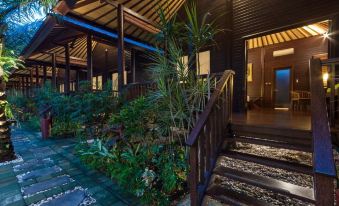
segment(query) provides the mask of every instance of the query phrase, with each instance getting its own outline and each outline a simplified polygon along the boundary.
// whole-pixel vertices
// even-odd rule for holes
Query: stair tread
[[[230,189],[217,185],[212,185],[206,192],[206,194],[210,196],[219,202],[233,205],[238,206],[268,206],[271,204],[266,203],[266,202],[243,194],[239,194],[239,193]]]
[[[236,141],[237,142],[241,142],[245,143],[261,145],[274,147],[279,148],[294,150],[308,152],[312,152],[312,147],[310,146],[297,144],[293,144],[281,141],[276,141],[265,139],[256,138],[246,137],[241,137],[237,136],[233,138],[225,138],[226,141],[232,142]]]
[[[241,152],[233,151],[223,151],[222,156],[229,157],[235,159],[237,159],[249,162],[254,162],[263,165],[271,167],[294,171],[310,175],[313,175],[313,169],[311,166],[303,164],[292,162],[266,157],[250,154],[246,154]]]
[[[278,180],[271,178],[245,172],[225,167],[218,167],[214,170],[214,174],[215,174],[233,179],[242,182],[267,189],[276,192],[305,201],[314,203],[314,194],[312,189],[296,185]]]
[[[298,138],[303,139],[308,139],[312,137],[312,134],[310,130],[305,130],[289,128],[284,128],[265,125],[251,125],[245,124],[233,123],[232,126],[232,130],[236,132],[238,131],[241,132],[250,132],[258,134],[269,134],[282,136]]]

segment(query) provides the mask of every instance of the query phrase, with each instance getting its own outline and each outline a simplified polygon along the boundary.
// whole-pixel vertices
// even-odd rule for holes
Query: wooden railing
[[[141,83],[132,83],[127,85],[125,89],[126,93],[125,92],[126,98],[127,100],[131,100],[137,98],[137,97],[145,95],[150,91],[156,90],[157,86],[155,82],[145,82]],[[212,73],[209,78],[210,82],[212,88],[214,88],[216,84],[219,80],[221,77],[223,73]],[[200,79],[206,80],[208,77],[208,75],[201,75],[197,77]]]
[[[310,76],[311,98],[311,123],[313,143],[313,158],[314,180],[314,190],[316,205],[334,205],[334,185],[333,181],[336,176],[336,171],[334,163],[332,147],[332,143],[329,122],[327,110],[326,99],[325,91],[323,86],[322,69],[322,63],[320,59],[310,59]]]
[[[145,82],[143,83],[136,83],[128,84],[126,87],[126,99],[129,100],[135,99],[135,98],[146,95],[149,91],[155,90],[157,87],[155,82]]]
[[[234,72],[227,69],[224,73],[218,83],[217,86],[195,126],[191,132],[186,143],[189,147],[189,162],[190,170],[188,179],[189,183],[191,203],[192,206],[200,205],[204,192],[206,189],[220,149],[225,137],[224,135],[231,120],[232,114],[233,79]]]

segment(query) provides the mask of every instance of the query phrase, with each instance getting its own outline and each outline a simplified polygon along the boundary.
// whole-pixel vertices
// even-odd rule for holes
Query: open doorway
[[[275,33],[271,33],[246,40],[247,82],[247,100],[248,110],[261,109],[265,109],[305,111],[309,111],[310,99],[309,72],[309,59],[320,54],[328,54],[328,42],[329,20],[316,23],[296,28],[294,28]]]

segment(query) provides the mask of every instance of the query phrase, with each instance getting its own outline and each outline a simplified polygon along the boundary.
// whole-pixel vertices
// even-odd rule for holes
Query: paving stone
[[[72,181],[72,179],[67,176],[61,176],[59,177],[53,178],[49,180],[44,182],[40,182],[32,185],[23,189],[23,194],[26,195],[30,195],[53,188],[57,186],[60,186],[68,183]]]
[[[47,166],[53,166],[51,165],[55,162],[49,158],[45,158],[47,159],[33,159],[25,162],[21,164],[19,164],[13,167],[14,171],[26,170],[32,168],[32,167]]]
[[[78,205],[83,202],[83,201],[86,197],[86,195],[84,191],[78,190],[76,190],[67,194],[64,194],[57,198],[49,201],[45,203],[41,204],[41,206],[74,206]]]
[[[11,204],[15,202],[17,202],[21,200],[22,200],[22,198],[21,194],[15,194],[15,195],[7,197],[4,199],[0,201],[0,205],[5,205],[3,206]]]
[[[25,180],[36,178],[48,175],[59,172],[62,170],[61,168],[57,166],[52,166],[54,167],[49,167],[36,170],[31,171],[20,175],[16,175],[20,183],[21,182]]]
[[[36,194],[36,195],[25,198],[25,201],[27,205],[33,204],[39,202],[44,199],[46,199],[46,196],[44,194],[40,193],[41,194]]]

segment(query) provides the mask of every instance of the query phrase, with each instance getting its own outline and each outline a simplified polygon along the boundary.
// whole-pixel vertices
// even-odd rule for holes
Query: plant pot
[[[42,138],[44,139],[48,139],[46,138],[50,137],[51,133],[51,118],[41,118],[40,121],[41,126]]]

